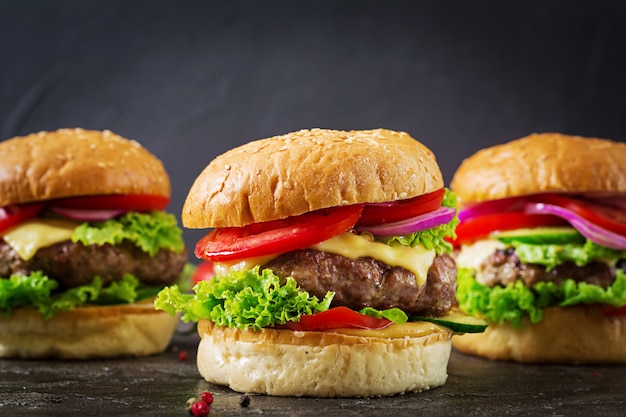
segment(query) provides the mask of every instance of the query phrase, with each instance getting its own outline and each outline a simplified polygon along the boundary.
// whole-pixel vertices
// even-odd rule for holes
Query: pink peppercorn
[[[210,392],[206,391],[201,393],[201,399],[209,405],[211,405],[212,404],[214,400],[213,396]]]
[[[194,402],[191,408],[191,413],[196,417],[204,417],[208,415],[210,411],[210,406],[205,401],[202,400]]]

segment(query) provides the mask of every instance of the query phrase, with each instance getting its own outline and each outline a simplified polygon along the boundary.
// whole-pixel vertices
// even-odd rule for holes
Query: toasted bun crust
[[[464,160],[454,175],[450,185],[462,205],[509,197],[546,192],[622,194],[626,194],[626,170],[623,165],[626,158],[626,144],[605,139],[589,138],[552,133],[542,133],[529,136],[503,144],[481,150]]]
[[[564,308],[549,308],[544,310],[544,319],[535,325],[526,322],[522,328],[515,328],[509,325],[490,324],[484,333],[468,334],[453,337],[453,347],[461,352],[484,357],[494,360],[508,360],[532,363],[597,364],[626,364],[626,316],[608,317],[602,314],[601,308],[593,306],[577,306]]]
[[[135,141],[125,139],[109,131],[95,131],[76,129],[62,129],[52,132],[41,132],[0,142],[0,206],[72,196],[112,194],[144,194],[170,197],[170,185],[169,178],[160,160]]]
[[[198,329],[201,339],[198,349],[197,362],[200,374],[209,382],[228,386],[235,391],[266,394],[277,396],[356,397],[384,396],[426,390],[445,384],[447,377],[447,368],[451,347],[451,331],[442,330],[419,337],[385,338],[356,336],[329,332],[295,332],[288,330],[263,329],[259,331],[246,331],[214,326],[209,320],[200,320]]]
[[[152,300],[141,303],[99,307],[83,307],[59,313],[46,321],[35,309],[17,309],[8,317],[0,317],[0,357],[34,358],[84,359],[101,357],[142,356],[162,352],[168,345],[178,322],[178,317],[171,317],[167,313],[155,310]]]
[[[382,202],[409,198],[443,188],[443,179],[434,155],[428,148],[405,133],[382,129],[363,131],[345,131],[314,129],[300,131],[252,142],[233,149],[219,156],[206,167],[193,184],[183,207],[182,224],[190,228],[199,228],[239,226],[298,215],[317,209],[367,202]]]

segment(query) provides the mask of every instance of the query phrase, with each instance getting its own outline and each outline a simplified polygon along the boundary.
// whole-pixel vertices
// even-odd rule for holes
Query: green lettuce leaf
[[[91,283],[63,291],[56,291],[59,286],[58,282],[49,278],[39,271],[27,275],[21,275],[15,274],[8,278],[0,278],[0,315],[8,316],[14,308],[29,307],[35,308],[46,318],[50,318],[57,312],[69,310],[88,304],[99,305],[105,305],[125,303],[132,303],[141,299],[153,296],[162,288],[158,287],[148,287],[142,284],[131,274],[124,275],[123,279],[108,286],[103,286],[101,278],[96,276]]]
[[[79,242],[85,245],[94,244],[98,245],[109,244],[114,245],[119,244],[126,240],[132,242],[145,252],[153,256],[162,248],[179,253],[184,249],[184,242],[182,236],[182,230],[178,227],[176,218],[171,214],[160,211],[154,211],[150,213],[129,212],[121,217],[100,222],[90,222],[81,224],[76,228],[72,237],[73,242]]]
[[[208,281],[201,281],[193,287],[194,294],[186,294],[181,292],[178,286],[171,286],[164,289],[159,293],[154,306],[173,315],[177,312],[182,312],[182,321],[197,321],[201,319],[209,319],[217,325],[241,329],[253,328],[255,331],[265,327],[284,324],[288,321],[298,322],[301,316],[327,310],[335,293],[328,292],[322,301],[316,297],[298,289],[296,281],[289,276],[283,283],[269,268],[259,272],[259,265],[251,270],[231,271],[225,276],[216,276]]]
[[[523,243],[515,241],[511,242],[520,260],[525,263],[542,265],[550,269],[565,262],[574,262],[577,266],[582,266],[597,260],[613,261],[626,258],[626,251],[615,250],[594,243],[587,239],[585,243],[570,243],[558,245],[554,244],[537,244]]]
[[[384,310],[378,310],[371,307],[365,307],[358,312],[362,314],[381,319],[384,318],[393,322],[393,323],[400,324],[406,323],[408,321],[408,317],[405,312],[398,308],[392,308]]]
[[[626,274],[618,269],[616,279],[612,285],[605,289],[598,286],[582,282],[576,282],[570,279],[559,285],[549,282],[541,282],[529,289],[519,280],[504,287],[498,286],[491,288],[475,281],[471,268],[459,268],[457,278],[458,287],[456,294],[460,309],[468,314],[480,316],[494,323],[501,323],[508,322],[517,327],[521,326],[523,317],[527,316],[532,324],[539,322],[543,316],[542,309],[549,307],[563,307],[581,304],[592,304],[599,303],[618,307],[626,305]]]
[[[437,254],[450,253],[453,248],[451,243],[446,240],[446,238],[456,238],[455,228],[459,222],[458,217],[458,210],[453,219],[448,223],[433,228],[402,236],[396,236],[385,238],[376,238],[376,240],[390,245],[394,242],[407,246],[414,247],[418,245],[422,245],[429,250],[435,250]],[[442,206],[456,208],[456,194],[450,190],[446,188]]]

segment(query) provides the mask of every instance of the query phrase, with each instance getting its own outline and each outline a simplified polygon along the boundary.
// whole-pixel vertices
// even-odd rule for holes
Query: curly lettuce
[[[615,261],[621,259],[626,259],[626,251],[612,249],[597,244],[587,239],[584,243],[546,244],[536,244],[513,241],[509,243],[515,248],[515,252],[523,263],[541,265],[551,269],[565,262],[573,262],[578,266],[583,266],[594,261]]]
[[[182,230],[178,227],[176,219],[172,214],[159,211],[154,211],[149,213],[129,212],[120,217],[99,222],[90,222],[79,225],[75,230],[72,237],[72,242],[79,242],[85,245],[95,244],[100,245],[108,244],[115,245],[120,244],[124,241],[130,241],[152,257],[161,249],[167,249],[179,253],[184,249],[184,242],[182,236]]]
[[[151,287],[141,284],[137,278],[130,274],[126,274],[120,281],[104,286],[100,277],[96,276],[91,283],[62,291],[57,291],[59,285],[57,281],[49,278],[40,271],[25,275],[15,274],[8,278],[0,278],[0,316],[8,316],[16,308],[28,307],[37,309],[44,318],[49,318],[58,312],[70,310],[80,306],[89,305],[107,305],[125,303],[131,303],[146,298],[155,296],[161,287]]]
[[[470,268],[459,268],[457,278],[458,287],[456,296],[460,309],[469,314],[480,316],[492,322],[501,324],[507,322],[516,327],[522,326],[524,317],[528,317],[530,323],[539,323],[543,317],[543,309],[549,307],[564,307],[582,304],[604,304],[616,307],[626,305],[626,274],[618,269],[616,273],[616,279],[611,286],[605,289],[596,285],[569,279],[558,285],[551,282],[541,282],[530,288],[526,287],[523,282],[519,280],[509,284],[505,287],[497,286],[493,288],[477,283]]]
[[[395,236],[384,238],[376,238],[376,240],[384,243],[390,245],[394,242],[407,246],[414,247],[418,245],[422,245],[428,250],[435,250],[437,254],[448,253],[452,253],[453,245],[447,240],[456,238],[456,227],[459,223],[458,210],[453,219],[448,223],[429,229],[420,231],[412,234],[401,236]],[[442,205],[446,207],[457,208],[456,194],[450,190],[446,188]]]
[[[251,328],[257,330],[266,327],[285,324],[289,321],[299,321],[301,316],[327,310],[335,293],[328,292],[322,300],[299,289],[295,280],[290,277],[283,281],[269,269],[260,270],[259,265],[250,270],[231,271],[226,276],[216,276],[207,281],[201,281],[193,287],[194,294],[182,293],[178,286],[167,287],[159,293],[155,302],[155,308],[165,311],[171,315],[181,311],[183,321],[197,321],[201,319],[209,319],[217,325],[241,329]]]

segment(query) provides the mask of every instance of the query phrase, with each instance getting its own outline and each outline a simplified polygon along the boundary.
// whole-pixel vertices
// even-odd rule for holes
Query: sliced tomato
[[[44,205],[43,203],[27,203],[29,204],[10,205],[0,208],[0,232],[1,232],[26,220],[35,216],[43,209]]]
[[[457,245],[470,242],[484,238],[497,231],[511,230],[525,228],[567,225],[567,221],[556,216],[541,214],[526,214],[519,212],[504,212],[502,213],[490,214],[469,219],[462,222],[457,226],[456,231],[457,238],[453,243]]]
[[[55,206],[65,208],[87,210],[126,210],[141,211],[162,210],[166,208],[170,201],[170,197],[155,195],[122,194],[118,195],[99,195],[72,197],[64,198],[52,201],[49,203]]]
[[[358,221],[358,226],[369,226],[395,222],[433,211],[440,207],[444,197],[445,191],[442,187],[442,189],[409,199],[395,201],[385,203],[365,204],[361,216]]]
[[[366,329],[381,329],[386,327],[392,323],[389,319],[381,319],[362,314],[344,306],[338,306],[325,311],[309,315],[302,316],[300,322],[290,322],[277,328],[284,328],[297,331],[322,331],[343,328]]]
[[[608,317],[615,317],[626,316],[626,305],[619,307],[605,307],[603,310],[603,314]]]
[[[592,201],[552,194],[537,195],[533,201],[560,206],[573,212],[584,218],[590,222],[615,233],[626,236],[626,212],[622,209],[612,206],[601,205]]]
[[[201,281],[207,281],[213,278],[214,274],[213,262],[202,262],[197,265],[191,277],[191,285],[193,286]]]
[[[361,213],[362,205],[351,205],[319,210],[281,220],[258,223],[247,226],[235,228],[218,228],[211,231],[198,242],[195,249],[195,255],[205,260],[222,262],[281,253],[303,248],[313,245],[350,230],[355,224]]]

